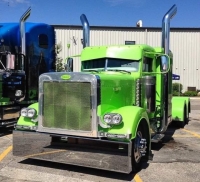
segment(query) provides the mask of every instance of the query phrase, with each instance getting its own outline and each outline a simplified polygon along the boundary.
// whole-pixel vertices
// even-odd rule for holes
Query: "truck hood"
[[[121,72],[108,71],[96,74],[95,74],[97,78],[98,84],[98,92],[99,97],[98,110],[99,115],[101,115],[105,113],[118,108],[126,106],[134,105],[135,101],[135,83],[139,73],[132,74]]]

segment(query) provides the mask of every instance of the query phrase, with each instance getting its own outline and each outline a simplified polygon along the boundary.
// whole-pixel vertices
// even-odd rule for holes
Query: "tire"
[[[176,121],[176,126],[179,128],[184,128],[185,124],[185,121]]]
[[[138,129],[137,128],[137,133],[136,137],[132,142],[132,171],[135,172],[139,171],[141,169],[142,165],[143,159],[147,159],[148,154],[148,150],[147,150],[149,145],[148,132],[145,132],[147,128],[144,127],[147,126],[142,123],[140,123]]]
[[[189,123],[189,113],[187,113],[187,110],[185,105],[184,114],[184,123],[187,124]]]
[[[184,128],[185,124],[188,124],[187,116],[186,105],[184,108],[184,117],[183,121],[176,121],[176,123],[177,127],[182,128]]]

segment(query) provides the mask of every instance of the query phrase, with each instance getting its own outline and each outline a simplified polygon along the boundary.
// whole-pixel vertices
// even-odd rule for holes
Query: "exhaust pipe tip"
[[[31,7],[29,7],[25,13],[21,16],[20,21],[21,22],[25,22],[26,20],[30,15],[31,11]]]
[[[160,45],[164,48],[165,54],[169,54],[169,43],[170,35],[169,37],[170,31],[170,19],[172,19],[175,15],[177,11],[177,6],[174,4],[164,16],[162,22],[162,45]]]
[[[21,16],[20,21],[20,29],[21,43],[21,53],[25,55],[26,51],[25,48],[26,50],[25,46],[26,48],[25,43],[25,30],[24,23],[28,18],[30,15],[31,11],[31,7],[29,7],[25,13]]]
[[[82,14],[80,17],[81,22],[83,27],[83,48],[90,46],[89,44],[90,40],[90,28],[89,23],[85,14]]]

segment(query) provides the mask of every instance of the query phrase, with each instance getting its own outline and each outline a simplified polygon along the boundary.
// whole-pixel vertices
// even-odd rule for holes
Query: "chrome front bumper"
[[[100,169],[119,172],[124,173],[130,173],[132,169],[131,158],[132,143],[127,143],[123,142],[95,140],[90,138],[67,138],[59,136],[52,136],[48,134],[44,134],[35,132],[20,131],[14,130],[13,133],[13,155],[27,158],[31,158],[68,164]]]

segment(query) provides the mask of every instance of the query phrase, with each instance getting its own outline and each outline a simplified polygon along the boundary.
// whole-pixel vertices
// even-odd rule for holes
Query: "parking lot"
[[[118,182],[122,181],[151,182],[166,182],[170,181],[177,182],[195,182],[200,181],[200,104],[200,99],[191,99],[191,111],[189,123],[182,129],[178,129],[172,125],[168,129],[165,136],[161,142],[156,144],[152,144],[153,160],[146,164],[144,164],[142,170],[136,174],[132,173],[127,175],[118,173],[80,167],[69,165],[53,163],[54,162],[46,162],[38,160],[28,159],[12,156],[12,131],[1,132],[0,137],[0,182],[33,182],[37,181],[52,182],[63,182],[72,181],[76,182],[80,181],[85,182]]]

